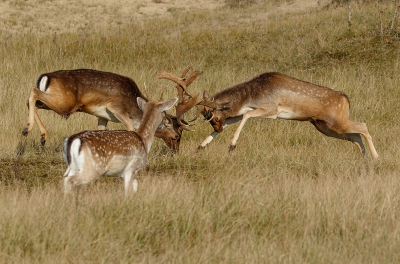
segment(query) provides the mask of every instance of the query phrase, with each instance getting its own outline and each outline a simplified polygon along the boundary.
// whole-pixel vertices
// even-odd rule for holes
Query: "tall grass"
[[[283,20],[281,14],[266,11],[276,6],[276,2],[254,4],[242,9],[224,9],[211,12],[176,12],[173,19],[163,18],[149,20],[145,23],[98,30],[90,27],[76,33],[51,33],[37,36],[34,32],[9,35],[0,42],[0,121],[3,128],[0,141],[0,260],[4,263],[114,263],[257,263],[261,262],[274,263],[399,263],[400,230],[399,221],[400,200],[397,110],[399,106],[399,44],[396,37],[382,38],[375,33],[380,21],[374,5],[361,5],[353,9],[353,26],[348,29],[346,9],[341,7],[316,10],[301,14],[286,13]],[[96,117],[76,113],[66,120],[49,111],[38,111],[50,134],[45,147],[41,148],[37,126],[26,139],[20,135],[27,121],[26,99],[39,74],[60,69],[89,68],[110,71],[132,77],[149,98],[164,99],[175,96],[174,85],[164,80],[157,81],[155,77],[162,69],[180,71],[189,66],[204,72],[190,87],[194,94],[207,90],[213,93],[266,71],[280,71],[295,77],[345,92],[351,99],[351,119],[367,123],[380,157],[378,161],[365,161],[351,143],[325,137],[306,122],[267,120],[251,120],[246,124],[235,151],[228,154],[228,143],[236,126],[229,127],[202,151],[196,151],[197,146],[212,130],[209,124],[198,122],[193,133],[184,133],[179,155],[166,155],[165,144],[158,139],[153,146],[148,166],[139,173],[139,193],[128,199],[124,199],[122,182],[118,179],[104,179],[80,188],[74,195],[64,197],[61,191],[61,181],[65,166],[62,161],[61,148],[63,138],[79,131],[96,128]],[[390,14],[391,6],[387,5],[382,14]],[[110,129],[123,128],[118,124],[110,124]]]

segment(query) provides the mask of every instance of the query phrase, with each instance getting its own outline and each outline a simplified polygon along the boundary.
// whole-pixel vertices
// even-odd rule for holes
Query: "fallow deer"
[[[222,132],[226,126],[241,121],[232,138],[229,149],[234,150],[241,131],[247,120],[254,117],[303,121],[309,121],[315,126],[317,130],[327,136],[350,141],[355,144],[365,157],[366,153],[361,134],[365,139],[374,158],[379,158],[365,123],[349,121],[349,110],[350,106],[349,99],[344,93],[325,87],[299,80],[277,72],[269,72],[257,76],[250,80],[223,90],[210,97],[205,90],[203,98],[198,104],[202,106],[201,113],[215,130],[200,144],[199,148],[203,148],[212,141],[217,134]],[[177,78],[171,78],[174,82],[178,82]]]
[[[177,98],[170,99],[161,103],[154,101],[147,102],[138,96],[137,101],[138,107],[143,110],[143,114],[141,122],[137,132],[121,130],[107,130],[85,131],[75,134],[64,140],[63,149],[63,153],[64,159],[68,166],[64,176],[64,192],[68,193],[74,186],[88,183],[98,178],[102,175],[106,175],[110,176],[119,175],[124,179],[124,183],[125,195],[137,191],[137,181],[135,178],[136,173],[147,164],[148,160],[147,156],[150,151],[156,129],[162,121],[164,112],[173,106],[176,102]]]
[[[41,144],[44,145],[47,139],[47,132],[37,113],[37,109],[43,109],[52,110],[66,118],[76,112],[84,112],[98,117],[98,129],[102,130],[106,129],[108,121],[117,122],[121,122],[131,131],[138,128],[141,120],[142,114],[137,104],[136,98],[140,97],[147,100],[139,89],[135,82],[130,78],[113,73],[93,70],[89,69],[78,69],[74,70],[62,70],[43,74],[38,78],[36,86],[31,88],[28,102],[29,114],[28,124],[22,134],[26,136],[33,128],[35,120],[41,132]],[[156,131],[155,136],[163,139],[172,151],[178,151],[183,130],[188,130],[185,121],[179,120],[174,116],[165,113],[162,125]]]

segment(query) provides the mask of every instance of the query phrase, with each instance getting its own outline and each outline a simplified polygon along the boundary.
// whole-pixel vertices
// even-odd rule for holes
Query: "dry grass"
[[[398,155],[399,140],[397,136],[399,100],[399,44],[396,36],[376,36],[377,14],[374,5],[361,5],[353,10],[353,27],[348,30],[346,9],[341,7],[296,14],[287,14],[284,21],[278,14],[263,18],[258,11],[276,6],[276,2],[271,5],[262,2],[242,9],[222,9],[214,12],[176,13],[174,18],[152,19],[142,25],[126,25],[117,30],[98,30],[91,28],[75,33],[37,35],[28,33],[9,35],[0,42],[0,120],[3,130],[0,142],[0,263],[309,263],[398,263],[400,240],[400,193]],[[234,153],[228,153],[229,140],[236,126],[230,127],[200,153],[195,148],[212,131],[208,123],[197,124],[195,133],[184,133],[179,156],[165,155],[167,149],[160,140],[155,141],[148,166],[140,172],[138,194],[124,200],[122,181],[116,178],[104,179],[82,187],[73,195],[66,197],[61,193],[61,181],[65,166],[62,160],[61,147],[63,138],[77,131],[96,128],[96,117],[80,114],[73,115],[66,121],[50,111],[39,112],[50,133],[45,149],[40,146],[37,126],[26,139],[20,135],[27,121],[27,109],[25,105],[29,90],[41,72],[82,67],[115,72],[132,77],[150,98],[165,99],[175,95],[173,85],[164,80],[155,81],[156,74],[163,69],[180,71],[188,66],[204,72],[191,87],[194,92],[217,91],[266,71],[280,71],[301,79],[328,86],[347,93],[351,100],[351,119],[367,123],[380,157],[377,161],[363,160],[352,144],[323,136],[308,123],[270,120],[250,120],[246,125]],[[382,13],[390,16],[390,6]],[[121,128],[119,124],[111,124],[111,128]]]

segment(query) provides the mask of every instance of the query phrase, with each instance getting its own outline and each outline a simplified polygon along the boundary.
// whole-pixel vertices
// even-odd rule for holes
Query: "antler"
[[[160,72],[158,76],[157,75],[157,79],[167,79],[172,81],[179,85],[177,86],[178,92],[178,94],[181,95],[179,99],[183,99],[183,94],[190,97],[190,98],[194,97],[187,90],[187,86],[189,86],[196,78],[198,76],[202,74],[201,72],[196,72],[190,67],[183,72],[183,73],[181,78],[178,78],[174,73],[174,72],[169,73],[164,70]],[[186,75],[189,70],[193,70],[189,78],[186,78]]]
[[[178,93],[179,99],[176,108],[176,112],[177,122],[184,127],[190,126],[187,124],[182,124],[181,120],[186,112],[199,103],[198,96],[193,96],[187,91],[187,87],[203,72],[195,72],[191,66],[183,71],[181,78],[177,77],[173,72],[169,73],[163,70],[157,77],[159,79],[167,79],[172,81],[179,85],[176,86]],[[187,73],[191,70],[191,73],[187,79],[186,77]],[[189,97],[185,101],[185,96]],[[185,129],[190,131],[189,129],[185,128]]]

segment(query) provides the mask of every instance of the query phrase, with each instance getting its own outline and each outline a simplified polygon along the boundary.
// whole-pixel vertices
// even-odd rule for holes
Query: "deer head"
[[[165,115],[162,121],[162,122],[156,131],[155,134],[156,137],[163,139],[166,144],[171,150],[174,153],[178,152],[183,131],[187,129],[188,124],[185,120],[181,120],[182,125],[178,123],[178,119],[174,116],[167,113],[165,113]]]
[[[221,102],[217,102],[213,96],[211,99],[207,91],[204,91],[203,95],[203,99],[197,104],[202,107],[200,109],[200,114],[204,116],[204,120],[210,122],[215,131],[219,133],[223,131],[223,127],[226,119],[230,117],[230,112],[231,106],[230,108],[231,101]]]

